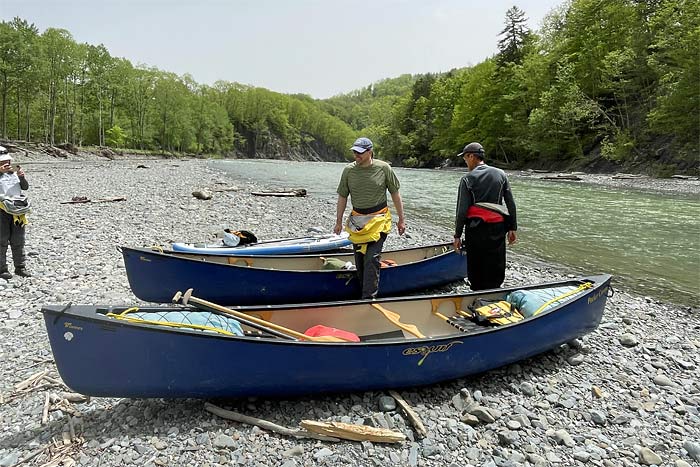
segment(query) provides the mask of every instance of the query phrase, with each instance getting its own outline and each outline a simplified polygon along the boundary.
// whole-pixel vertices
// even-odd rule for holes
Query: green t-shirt
[[[366,167],[357,166],[355,162],[351,163],[344,168],[337,190],[338,194],[343,197],[350,197],[353,208],[366,209],[382,204],[387,204],[387,198],[386,193],[387,189],[391,194],[398,192],[400,187],[400,183],[394,172],[389,164],[381,160],[373,159],[372,164]]]

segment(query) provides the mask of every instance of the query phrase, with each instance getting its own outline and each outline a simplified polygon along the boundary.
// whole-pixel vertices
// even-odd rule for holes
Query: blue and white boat
[[[59,375],[72,390],[86,395],[112,397],[202,398],[227,397],[282,397],[333,392],[363,391],[426,385],[482,372],[536,355],[593,331],[600,323],[609,291],[611,275],[597,275],[553,283],[452,295],[417,296],[376,300],[251,307],[228,309],[187,294],[181,301],[195,306],[143,307],[76,305],[47,305],[41,309]],[[476,300],[505,300],[514,291],[545,292],[563,287],[573,290],[543,305],[531,316],[514,323],[496,326],[483,326],[465,317]],[[158,322],[152,315],[197,315],[203,312],[219,314],[216,319],[207,318],[206,326],[197,319]],[[344,334],[357,336],[356,341],[330,337]],[[321,325],[327,334],[310,334]],[[231,319],[234,325],[222,325],[221,321]]]
[[[172,244],[172,251],[202,254],[245,256],[305,254],[332,251],[348,247],[351,243],[346,232],[339,234],[317,235],[295,238],[278,239],[235,246],[228,246],[223,243],[213,244],[205,244],[176,242]]]

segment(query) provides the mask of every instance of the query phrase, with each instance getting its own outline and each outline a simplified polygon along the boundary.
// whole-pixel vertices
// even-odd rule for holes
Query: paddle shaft
[[[242,320],[246,320],[282,333],[297,339],[318,342],[347,342],[346,340],[332,336],[323,336],[313,337],[273,323],[222,306],[193,296],[189,296],[188,301],[198,305],[202,305],[233,316]]]
[[[273,336],[285,339],[292,340],[298,340],[288,334],[283,333],[270,328],[270,327],[259,324],[248,319],[237,316],[236,319],[241,323],[258,330],[266,333]],[[196,307],[210,312],[221,313],[223,314],[223,312],[216,308],[211,307],[207,305],[199,303],[195,303],[193,300],[192,304]]]
[[[243,249],[250,246],[250,247],[259,245],[264,244],[275,243],[285,241],[303,240],[306,239],[311,238],[315,240],[330,238],[332,237],[332,234],[321,234],[319,235],[311,235],[303,237],[289,238],[285,238],[273,239],[265,241],[260,241],[239,246]]]

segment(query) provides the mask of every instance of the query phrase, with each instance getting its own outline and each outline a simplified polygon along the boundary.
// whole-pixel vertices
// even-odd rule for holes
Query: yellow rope
[[[573,295],[582,291],[593,287],[593,283],[589,282],[585,282],[575,289],[571,291],[565,293],[546,302],[537,309],[533,314],[533,317],[539,313],[548,306],[553,303],[569,296]]]
[[[176,328],[189,328],[199,330],[216,332],[224,335],[233,336],[236,334],[223,329],[211,326],[193,324],[177,323],[166,321],[156,321],[126,316],[127,313],[138,311],[139,307],[131,307],[118,314],[108,312],[106,316],[126,321],[132,323],[148,324],[166,326]]]
[[[149,248],[153,251],[156,251],[162,253],[164,253],[164,250],[162,246],[160,245],[153,245]]]

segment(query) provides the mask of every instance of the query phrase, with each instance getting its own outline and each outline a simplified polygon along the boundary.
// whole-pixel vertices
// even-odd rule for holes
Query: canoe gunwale
[[[498,293],[503,295],[516,290],[537,289],[568,285],[578,285],[592,281],[593,287],[578,294],[571,300],[564,301],[536,315],[514,323],[496,326],[483,326],[476,332],[468,333],[455,329],[455,333],[437,336],[427,336],[423,338],[412,338],[411,342],[422,343],[439,340],[469,337],[493,333],[540,320],[596,292],[611,280],[611,275],[597,275],[543,283],[529,284],[525,286],[483,290],[465,293],[417,295],[401,297],[384,297],[371,300],[364,299],[292,304],[270,305],[259,306],[253,305],[229,307],[244,313],[296,310],[307,308],[336,307],[349,305],[400,303],[408,301],[415,301],[439,299],[444,300],[461,297],[477,297]],[[56,319],[63,317],[74,317],[108,327],[138,328],[149,331],[176,334],[185,334],[198,337],[222,339],[227,341],[246,340],[264,341],[268,343],[315,345],[327,346],[332,345],[374,345],[405,344],[407,339],[402,337],[356,342],[317,342],[297,340],[286,340],[268,336],[231,336],[214,333],[209,333],[187,328],[173,328],[145,323],[141,323],[109,318],[105,312],[125,309],[131,306],[125,305],[108,307],[96,305],[75,305],[79,310],[93,308],[93,313],[72,311],[64,305],[46,305],[38,312]],[[166,307],[150,306],[140,307],[140,311],[159,311],[170,310],[203,311],[195,307],[174,305]],[[222,313],[214,313],[223,316],[227,316]]]
[[[214,261],[208,261],[205,257],[227,258],[235,258],[235,261],[264,261],[278,259],[282,261],[305,259],[315,259],[321,257],[328,258],[353,256],[353,252],[324,254],[321,252],[317,253],[290,255],[268,255],[260,256],[256,255],[248,256],[239,255],[233,256],[196,253],[138,247],[120,246],[121,251],[130,251],[140,254],[146,253],[162,257],[174,258],[198,263],[202,263],[252,270],[273,270],[283,272],[306,273],[355,274],[355,270],[333,269],[288,269],[242,265],[234,263]],[[404,267],[411,265],[419,265],[427,261],[436,260],[454,252],[450,243],[441,243],[421,247],[393,250],[386,250],[381,254],[385,255],[397,252],[436,249],[443,248],[445,251],[413,261],[402,263],[391,267],[392,269]]]

